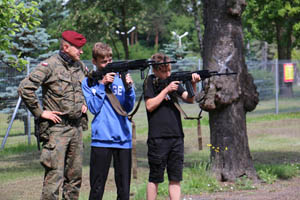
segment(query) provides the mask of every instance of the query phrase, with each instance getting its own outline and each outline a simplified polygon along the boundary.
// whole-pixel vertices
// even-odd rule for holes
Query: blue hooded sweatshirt
[[[132,148],[132,130],[131,123],[128,118],[120,115],[115,111],[106,95],[105,89],[105,85],[98,83],[90,88],[87,83],[87,79],[86,77],[82,83],[82,88],[85,99],[89,110],[94,116],[91,126],[92,128],[91,146],[96,147],[115,148],[119,148],[128,149]],[[110,86],[110,88],[121,104],[126,112],[129,113],[133,109],[135,101],[135,92],[133,88],[132,88],[125,92],[125,89],[121,78],[120,78],[118,74],[114,77],[114,81]]]

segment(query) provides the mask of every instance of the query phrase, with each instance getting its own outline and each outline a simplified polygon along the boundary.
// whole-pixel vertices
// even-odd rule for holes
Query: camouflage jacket
[[[85,65],[81,61],[75,62],[72,66],[63,60],[61,56],[57,54],[42,62],[20,83],[18,91],[27,107],[35,117],[39,118],[44,110],[59,111],[69,118],[74,119],[80,118],[82,114],[81,111],[82,106],[85,102],[81,87],[81,82],[84,78],[87,72]],[[35,92],[40,86],[42,87],[43,107],[42,109]]]

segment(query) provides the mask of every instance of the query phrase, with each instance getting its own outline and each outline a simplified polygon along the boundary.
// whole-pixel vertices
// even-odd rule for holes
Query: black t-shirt
[[[184,136],[183,132],[181,119],[180,112],[175,106],[173,102],[178,100],[175,94],[167,95],[168,100],[164,99],[161,103],[156,109],[151,112],[147,111],[148,123],[148,138],[169,137],[182,137]],[[147,80],[146,84],[145,89],[144,99],[152,98],[158,95],[155,89],[157,87],[154,82],[155,77],[154,75],[150,75]],[[180,84],[178,89],[175,93],[180,97],[185,90]]]

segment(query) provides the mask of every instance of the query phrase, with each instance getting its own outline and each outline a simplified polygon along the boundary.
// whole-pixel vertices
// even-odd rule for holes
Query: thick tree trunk
[[[135,44],[139,43],[138,42],[138,28],[135,33]]]
[[[280,23],[279,21],[276,26],[277,35],[278,53],[278,59],[281,60],[291,60],[291,53],[292,35],[291,30],[284,30],[284,29]],[[293,83],[289,82],[285,84],[284,80],[283,63],[279,63],[279,95],[285,97],[293,97],[293,88],[292,90]]]
[[[250,153],[247,134],[246,123],[246,112],[254,110],[258,102],[258,94],[251,75],[248,73],[244,58],[243,37],[241,19],[241,14],[245,5],[245,1],[241,0],[203,0],[204,6],[204,22],[205,26],[203,59],[204,69],[212,70],[220,72],[237,72],[237,75],[229,76],[214,77],[204,81],[204,91],[199,94],[198,99],[204,98],[200,103],[200,107],[209,112],[209,122],[211,134],[211,153],[212,171],[220,181],[233,181],[237,178],[245,175],[256,180],[257,176]]]
[[[157,28],[155,31],[155,47],[158,48],[159,36],[159,32]]]

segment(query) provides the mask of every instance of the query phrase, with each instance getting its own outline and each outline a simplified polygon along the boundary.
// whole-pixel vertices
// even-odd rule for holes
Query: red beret
[[[62,33],[62,38],[71,44],[79,48],[83,46],[86,42],[86,38],[83,35],[76,32],[75,31],[67,30]]]

